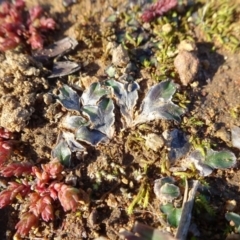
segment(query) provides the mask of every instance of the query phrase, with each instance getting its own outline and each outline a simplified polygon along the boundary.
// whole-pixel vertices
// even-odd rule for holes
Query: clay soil
[[[129,136],[133,136],[139,129],[132,129],[121,132],[118,126],[117,135],[106,145],[100,145],[96,148],[88,146],[88,154],[80,157],[74,156],[71,167],[65,170],[65,177],[74,176],[77,182],[76,186],[88,193],[90,197],[90,203],[76,212],[64,212],[60,206],[56,206],[55,220],[48,223],[42,222],[37,229],[31,231],[29,236],[23,239],[46,239],[63,240],[92,239],[102,236],[112,240],[119,239],[119,231],[123,229],[130,230],[136,220],[153,227],[173,232],[169,226],[162,226],[159,204],[152,190],[154,180],[161,177],[160,164],[163,155],[160,151],[146,150],[133,141],[129,146]],[[229,149],[234,152],[239,160],[239,150],[232,147],[230,130],[233,125],[239,126],[240,120],[240,52],[231,52],[222,47],[218,47],[216,51],[211,50],[214,43],[206,43],[199,37],[196,42],[197,48],[197,56],[202,65],[208,65],[202,68],[197,87],[182,86],[178,78],[173,80],[179,84],[178,92],[187,92],[188,104],[188,111],[182,118],[189,118],[193,116],[204,121],[204,125],[200,127],[186,128],[187,134],[212,140],[217,149]],[[66,8],[58,1],[33,0],[35,1],[26,1],[29,7],[38,4],[44,7],[57,22],[58,26],[56,30],[48,36],[48,41],[53,42],[68,36],[75,37],[79,42],[78,47],[72,52],[67,55],[68,59],[80,62],[82,66],[80,72],[74,74],[74,79],[81,79],[82,88],[86,88],[94,81],[103,81],[106,77],[104,70],[111,62],[111,57],[105,56],[107,42],[98,40],[99,31],[107,31],[103,21],[108,16],[116,11],[116,4],[109,1],[94,1],[82,0]],[[67,110],[54,100],[49,103],[43,99],[49,94],[56,93],[62,83],[70,83],[68,76],[57,79],[50,79],[45,82],[33,82],[39,87],[34,90],[38,99],[29,106],[34,109],[29,121],[24,128],[15,133],[15,138],[19,143],[12,157],[12,161],[17,159],[23,161],[29,160],[37,164],[46,163],[51,157],[51,151],[55,144],[60,130],[59,123]],[[239,162],[233,169],[223,170],[216,170],[203,180],[210,185],[204,193],[210,206],[216,213],[212,216],[203,209],[193,209],[193,216],[192,220],[201,234],[193,239],[224,239],[232,230],[225,218],[227,202],[231,200],[237,201],[233,211],[240,214],[240,177]],[[138,171],[144,180],[145,178],[142,170],[146,161],[151,161],[150,167],[147,172],[147,182],[151,188],[149,204],[147,208],[137,205],[130,216],[126,211],[139,189],[142,182],[135,177]],[[0,210],[0,239],[12,239],[15,232],[15,226],[18,221],[18,205],[14,204]],[[148,124],[146,129],[140,132],[144,134],[153,133],[159,134],[167,129],[180,128],[184,126],[170,121],[155,121]],[[142,79],[140,84],[143,93],[154,83],[148,70],[141,69],[137,77]],[[97,172],[108,174],[115,172],[117,177],[112,179],[102,177],[101,183],[96,184],[96,178]],[[14,93],[21,95],[21,100],[26,96],[22,90],[16,89]],[[87,39],[96,34],[92,44]],[[188,239],[192,239],[193,234],[189,234]],[[6,184],[7,179],[0,179]],[[124,5],[120,0],[119,6]]]

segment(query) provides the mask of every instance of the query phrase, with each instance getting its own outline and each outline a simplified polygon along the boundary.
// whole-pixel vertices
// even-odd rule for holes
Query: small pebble
[[[119,47],[114,48],[112,52],[112,63],[116,66],[123,67],[127,65],[129,63],[130,59],[128,55],[128,53],[126,49],[124,49],[124,48],[121,44],[119,45],[117,46]]]
[[[153,149],[151,150],[156,151],[163,147],[164,143],[164,142],[163,138],[159,135],[154,133],[151,133],[149,134],[145,137],[146,141],[146,147],[149,149]]]
[[[121,180],[123,184],[127,185],[128,183],[128,179],[127,179],[123,177]]]
[[[118,201],[117,203],[116,199],[114,195],[110,193],[108,197],[106,202],[109,207],[116,208],[118,204]]]
[[[188,40],[182,40],[178,46],[178,50],[180,51],[184,50],[185,51],[191,52],[192,51],[196,51],[197,49],[195,42]]]
[[[172,31],[172,27],[171,24],[167,23],[168,24],[164,24],[162,27],[162,29],[163,33],[168,34]]]
[[[210,65],[210,62],[208,60],[204,60],[203,59],[202,64],[205,70],[206,68],[206,70],[209,69]]]
[[[226,205],[226,210],[229,211],[234,211],[236,209],[237,205],[236,200],[227,200]]]
[[[46,105],[50,105],[53,101],[52,95],[48,93],[47,93],[43,95],[43,100]]]

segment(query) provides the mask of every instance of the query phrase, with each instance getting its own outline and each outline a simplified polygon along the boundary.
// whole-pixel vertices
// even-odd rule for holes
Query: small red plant
[[[75,210],[78,206],[80,200],[79,195],[79,190],[73,187],[61,183],[56,183],[54,186],[54,190],[55,188],[58,193],[58,198],[60,202],[63,207],[64,211]]]
[[[38,218],[41,214],[42,219],[47,222],[54,219],[53,209],[52,204],[52,198],[47,194],[44,196],[42,196],[36,192],[32,193],[31,192],[29,199],[30,202],[29,207],[30,212],[33,212],[35,216],[38,216]]]
[[[55,158],[46,164],[42,164],[40,168],[36,166],[32,166],[27,163],[14,163],[1,167],[0,175],[7,177],[11,177],[15,176],[19,178],[22,177],[21,182],[10,182],[8,187],[0,193],[0,208],[4,207],[12,203],[18,196],[22,198],[26,197],[28,194],[27,205],[29,212],[20,215],[20,219],[16,226],[17,234],[23,236],[27,235],[31,228],[37,226],[40,218],[47,222],[54,219],[54,201],[59,200],[65,212],[70,210],[75,211],[79,205],[80,201],[80,191],[76,188],[67,185],[61,182],[62,178],[63,165]]]
[[[17,229],[17,233],[21,235],[22,236],[24,236],[28,234],[32,227],[36,227],[38,224],[39,218],[35,215],[32,213],[27,212],[27,213],[22,214],[22,215],[19,222],[16,224],[15,229]]]
[[[44,40],[44,34],[46,31],[55,29],[56,24],[54,20],[45,16],[43,9],[39,6],[34,7],[27,12],[25,9],[26,8],[24,0],[15,0],[13,4],[6,1],[2,2],[0,6],[0,51],[5,51],[14,48],[24,41],[27,41],[28,44],[30,44],[32,49],[42,48]]]
[[[32,164],[23,162],[25,163],[18,162],[20,163],[12,163],[5,166],[2,166],[0,170],[0,174],[5,177],[9,177],[14,176],[16,177],[29,175],[32,171]]]
[[[152,21],[155,17],[160,16],[167,12],[173,8],[177,6],[177,0],[158,0],[156,3],[152,4],[149,8],[144,11],[141,17],[143,21],[144,22],[148,22]]]
[[[10,204],[17,196],[17,195],[21,195],[21,197],[22,197],[26,196],[29,192],[30,191],[30,187],[26,181],[22,181],[22,183],[12,182],[10,182],[8,188],[0,193],[0,208],[2,208]]]

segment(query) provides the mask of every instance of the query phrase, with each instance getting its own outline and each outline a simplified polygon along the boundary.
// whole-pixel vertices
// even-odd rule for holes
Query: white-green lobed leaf
[[[145,122],[151,121],[157,119],[164,119],[171,120],[180,121],[180,116],[184,113],[184,109],[172,103],[171,99],[176,90],[175,84],[170,80],[166,80],[152,87],[151,88],[144,99],[142,104],[141,105],[140,109],[140,113],[136,118],[134,122],[134,125]]]
[[[124,127],[130,127],[132,126],[133,118],[133,111],[137,101],[138,97],[138,91],[140,87],[139,86],[137,82],[127,83],[123,84],[114,80],[110,79],[111,80],[106,81],[106,85],[112,88],[114,94],[117,101],[118,106],[120,107],[120,111],[124,118],[125,122]]]
[[[110,93],[109,92],[108,90],[103,88],[100,84],[101,83],[95,82],[96,83],[92,83],[89,88],[84,91],[81,97],[82,104],[85,106],[86,105],[97,105],[98,101],[104,96],[105,96]]]
[[[226,150],[220,151],[215,151],[211,149],[207,149],[205,157],[201,152],[197,150],[192,152],[189,156],[188,159],[192,162],[193,162],[196,168],[200,171],[200,175],[204,176],[208,176],[212,173],[213,169],[224,169],[234,167],[236,163],[236,156],[231,152]]]
[[[160,208],[161,211],[167,215],[167,220],[170,225],[174,227],[178,227],[179,223],[181,218],[182,210],[181,208],[174,208],[172,204],[169,203],[165,205],[162,205]]]
[[[174,183],[174,179],[171,177],[162,177],[164,178],[156,179],[154,182],[154,187],[153,189],[156,196],[159,200],[163,200],[160,198],[162,198],[161,191],[161,187],[166,183],[172,184]]]
[[[63,131],[62,136],[63,134],[63,137],[66,141],[68,145],[69,149],[70,147],[71,152],[85,152],[85,150],[86,150],[84,146],[83,146],[78,142],[77,142],[73,133]]]
[[[96,146],[98,143],[103,142],[107,142],[108,140],[107,136],[101,132],[97,130],[91,129],[85,126],[83,126],[79,128],[76,133],[75,136],[77,140],[85,142],[93,146]]]
[[[180,193],[179,187],[176,186],[176,185],[169,183],[165,183],[160,189],[160,193],[158,197],[160,200],[167,201],[171,201],[178,197],[179,197]]]
[[[174,208],[171,213],[167,215],[167,219],[169,224],[174,227],[178,227],[178,226],[180,222],[182,211],[182,209],[180,208]]]
[[[79,127],[84,126],[85,126],[89,125],[88,121],[84,118],[80,116],[76,116],[72,115],[74,116],[67,115],[63,120],[61,125],[63,126],[61,127],[74,131],[76,131]]]
[[[239,149],[240,149],[240,127],[234,126],[231,128],[231,135],[232,143],[233,147],[235,147]]]
[[[80,110],[80,103],[78,94],[70,87],[67,85],[65,85],[59,90],[60,92],[59,96],[58,94],[58,99],[62,105],[63,106],[67,109],[70,110],[75,110],[79,112]]]
[[[211,174],[213,170],[211,167],[205,164],[204,163],[205,158],[200,151],[197,150],[192,152],[191,153],[188,157],[187,159],[194,164],[196,168],[199,172],[200,175],[203,176],[207,176]]]
[[[53,158],[57,158],[63,165],[68,166],[70,165],[71,156],[71,152],[70,148],[69,148],[67,143],[64,139],[60,139],[60,140],[57,144],[53,149],[52,152],[52,156]]]
[[[224,169],[234,167],[236,163],[236,156],[231,152],[226,150],[218,151],[220,152],[210,149],[207,150],[206,158],[204,163],[213,168],[218,169]]]
[[[83,113],[85,113],[89,118],[92,124],[91,123],[91,128],[99,131],[107,135],[109,137],[107,138],[112,138],[114,134],[114,120],[115,122],[114,107],[113,100],[112,100],[108,98],[103,98],[99,103],[97,106],[84,106],[82,109]]]
[[[225,218],[229,221],[233,221],[235,225],[235,228],[236,226],[238,232],[240,233],[240,215],[237,214],[233,212],[229,212],[225,214]]]

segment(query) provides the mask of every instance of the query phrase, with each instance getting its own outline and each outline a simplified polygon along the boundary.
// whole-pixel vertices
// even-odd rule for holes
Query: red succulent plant
[[[45,196],[42,196],[35,192],[30,194],[29,199],[30,202],[29,207],[30,212],[34,213],[35,216],[40,216],[41,214],[42,219],[45,221],[53,220],[54,217],[52,204],[52,200],[50,196],[46,194]]]
[[[0,8],[0,51],[4,51],[17,47],[20,42],[25,40],[29,44],[30,44],[32,49],[42,48],[44,40],[44,32],[50,30],[54,30],[56,25],[55,21],[51,18],[44,16],[44,12],[41,6],[36,6],[32,8],[27,12],[25,9],[26,8],[24,0],[16,0],[12,3],[10,3],[5,1],[1,3]],[[24,16],[27,14],[27,17]]]
[[[160,16],[167,12],[173,8],[177,6],[178,1],[176,0],[158,0],[156,3],[152,4],[149,8],[144,11],[141,17],[144,22],[148,22],[152,21],[155,17]]]
[[[10,182],[8,187],[0,193],[0,208],[4,207],[12,203],[17,196],[25,197],[28,193],[28,200],[27,204],[29,212],[21,215],[20,220],[16,226],[17,234],[24,236],[30,231],[32,227],[37,226],[38,222],[40,218],[47,222],[54,219],[53,201],[59,200],[60,203],[65,211],[76,210],[80,202],[80,191],[76,188],[67,185],[61,182],[62,178],[63,165],[55,158],[48,163],[42,164],[40,168],[27,163],[13,163],[1,167],[0,175],[7,177],[17,176],[16,177],[26,176],[26,174],[32,175],[31,178],[22,178],[21,183],[17,182]]]
[[[8,188],[0,193],[0,208],[2,208],[10,204],[16,197],[16,196],[20,194],[22,198],[23,197],[26,196],[29,192],[30,191],[30,187],[26,181],[22,181],[22,183],[12,182],[10,182]]]
[[[37,216],[30,212],[29,212],[22,214],[22,215],[19,222],[16,224],[15,229],[17,229],[17,233],[21,235],[22,236],[26,236],[24,235],[28,234],[32,227],[36,227],[38,224],[39,218]]]
[[[79,190],[73,187],[66,185],[62,183],[57,183],[54,186],[54,190],[55,188],[58,193],[58,198],[65,212],[66,211],[72,210],[74,211],[78,207],[80,199],[79,196]]]
[[[14,176],[17,177],[21,176],[25,176],[31,173],[32,171],[32,164],[25,162],[21,163],[21,162],[17,163],[12,163],[5,166],[2,166],[0,170],[0,174],[5,177],[10,177]]]

